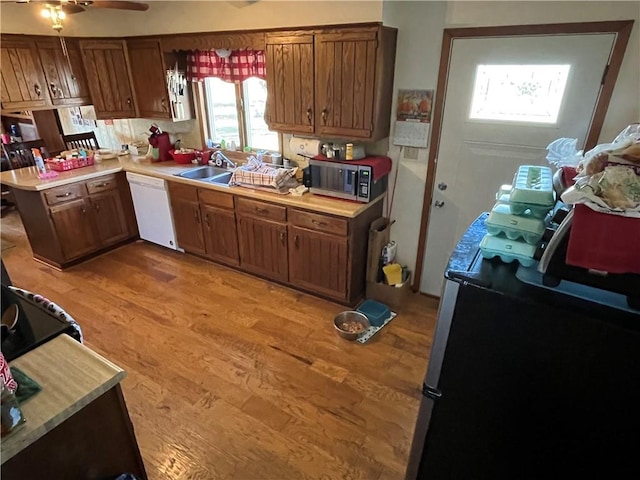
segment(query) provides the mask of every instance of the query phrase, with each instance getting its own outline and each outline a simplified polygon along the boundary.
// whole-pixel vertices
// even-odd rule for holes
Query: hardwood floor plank
[[[142,242],[133,243],[61,272],[34,261],[17,212],[11,212],[2,219],[1,234],[17,246],[2,252],[2,257],[15,284],[46,296],[67,310],[82,326],[87,345],[128,371],[122,387],[150,480],[181,479],[403,479],[437,314],[437,302],[430,298],[412,295],[398,317],[364,346],[338,337],[332,326],[333,317],[345,307],[198,258]]]

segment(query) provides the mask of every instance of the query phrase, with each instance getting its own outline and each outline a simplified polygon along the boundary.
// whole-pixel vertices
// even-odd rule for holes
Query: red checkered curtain
[[[188,79],[192,81],[201,81],[208,77],[216,77],[228,82],[243,81],[251,77],[257,77],[266,80],[265,53],[261,50],[234,50],[226,57],[222,57],[217,54],[215,50],[210,51],[196,51],[188,55]]]

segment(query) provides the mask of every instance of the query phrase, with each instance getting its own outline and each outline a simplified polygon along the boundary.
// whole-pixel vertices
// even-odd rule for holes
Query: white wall
[[[238,1],[147,1],[151,8],[146,12],[129,12],[88,7],[85,12],[68,16],[64,23],[63,34],[70,36],[124,36],[269,28],[381,21],[382,11],[382,1],[281,1],[263,0],[253,3]],[[41,7],[35,4],[16,4],[2,2],[1,7],[0,32],[5,33],[56,34],[51,30],[50,21],[40,16]]]
[[[632,19],[636,21],[600,137],[600,143],[611,141],[620,130],[630,123],[640,121],[640,2],[562,2],[478,1],[420,2],[386,1],[383,8],[383,23],[399,28],[394,91],[400,88],[436,88],[443,28],[593,21]],[[413,268],[418,255],[424,254],[417,251],[420,221],[426,174],[427,149],[420,149],[418,160],[400,159],[398,180],[391,218],[397,220],[392,230],[392,238],[398,242],[398,260]],[[390,156],[397,161],[399,153],[397,147],[390,147]]]

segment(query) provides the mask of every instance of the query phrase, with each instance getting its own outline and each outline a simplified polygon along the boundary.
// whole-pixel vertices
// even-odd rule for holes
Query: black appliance
[[[367,160],[351,161],[333,161],[310,159],[309,164],[309,177],[308,184],[312,193],[368,203],[387,191],[388,175],[384,175],[376,181],[374,173],[375,163],[367,164]]]
[[[19,307],[19,315],[15,327],[7,334],[3,333],[1,341],[1,350],[6,360],[10,361],[20,356],[63,333],[68,334],[79,342],[79,336],[76,330],[67,322],[62,320],[33,303],[15,294],[6,286],[2,284],[2,311],[15,302]]]
[[[469,479],[640,478],[640,469],[637,454],[640,431],[640,313],[629,306],[623,294],[565,281],[555,286],[545,285],[535,267],[525,269],[516,263],[506,264],[497,259],[483,260],[477,247],[486,232],[483,214],[471,225],[454,250],[445,273],[445,283],[407,471],[407,479]]]

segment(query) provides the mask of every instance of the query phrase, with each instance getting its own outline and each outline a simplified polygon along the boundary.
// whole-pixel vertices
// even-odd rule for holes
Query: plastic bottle
[[[345,156],[345,160],[352,160],[353,158],[353,144],[351,143],[347,143],[346,146]]]
[[[38,148],[33,148],[31,149],[34,160],[34,162],[39,174],[45,174],[46,172],[46,167],[40,151]]]

